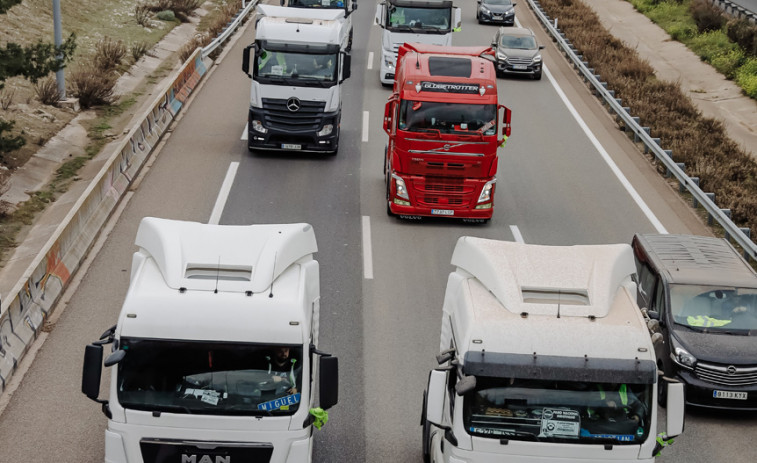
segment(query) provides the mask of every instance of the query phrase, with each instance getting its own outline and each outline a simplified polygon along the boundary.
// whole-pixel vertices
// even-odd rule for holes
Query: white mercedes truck
[[[257,8],[258,19],[254,44],[245,47],[241,69],[252,79],[247,129],[248,149],[255,150],[297,151],[336,154],[338,150],[342,104],[341,90],[344,80],[350,76],[351,57],[345,48],[348,37],[344,24],[336,19],[324,19],[319,11],[259,4]],[[341,14],[341,10],[330,10]]]
[[[348,52],[352,49],[353,34],[353,30],[351,14],[357,9],[357,0],[281,0],[280,5],[295,8],[310,9],[310,15],[322,13],[329,16],[324,16],[324,19],[336,19],[344,24],[343,29],[347,32],[346,41],[342,45]]]
[[[422,401],[423,455],[426,462],[587,462],[653,462],[660,449],[657,441],[658,415],[655,398],[658,387],[667,387],[666,435],[668,439],[682,433],[684,417],[683,384],[659,380],[653,344],[641,312],[635,302],[634,257],[629,245],[543,246],[468,237],[459,238],[451,260],[456,269],[449,276],[443,306],[439,367],[432,371]]]
[[[461,8],[453,6],[452,0],[385,0],[377,5],[374,22],[383,29],[382,38],[382,48],[379,75],[382,85],[389,86],[393,84],[398,50],[403,43],[409,42],[448,46],[452,45],[452,31],[461,31]]]
[[[117,323],[86,348],[81,389],[88,397],[100,403],[108,419],[105,434],[105,463],[220,462],[311,462],[313,447],[313,428],[322,426],[325,410],[338,403],[338,359],[318,350],[319,314],[319,265],[312,255],[318,250],[312,226],[305,224],[230,226],[151,218],[143,218],[137,233],[129,287]],[[108,400],[99,399],[104,346],[112,345],[103,365],[111,369]],[[319,398],[316,402],[316,379]]]

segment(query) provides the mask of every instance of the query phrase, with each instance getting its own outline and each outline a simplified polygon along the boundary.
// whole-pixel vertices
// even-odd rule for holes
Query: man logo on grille
[[[290,112],[296,112],[300,109],[301,105],[301,103],[299,99],[295,97],[291,97],[293,98],[288,99],[286,104],[287,108]]]

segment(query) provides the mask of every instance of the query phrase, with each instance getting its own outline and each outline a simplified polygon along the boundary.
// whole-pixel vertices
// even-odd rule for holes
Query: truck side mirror
[[[383,127],[386,133],[389,134],[391,133],[393,113],[394,109],[394,104],[396,100],[392,99],[386,103],[385,108],[385,113],[383,123]]]
[[[679,382],[667,382],[666,380],[665,384],[659,384],[658,387],[662,386],[667,388],[667,404],[666,433],[668,437],[674,437],[680,435],[683,431],[684,427],[685,407],[685,395],[684,384]]]
[[[343,65],[342,73],[342,77],[341,81],[345,80],[351,76],[351,55],[345,53],[341,56],[343,56],[342,67]]]
[[[286,0],[280,0],[280,6],[282,6],[282,8],[285,4]]]
[[[461,30],[462,19],[461,18],[461,8],[459,7],[455,7],[454,10],[454,22],[455,26],[453,30],[453,31],[457,32]]]
[[[82,391],[86,396],[92,400],[97,401],[99,395],[102,370],[102,361],[103,349],[102,345],[91,344],[86,346],[85,351],[82,378]]]
[[[320,407],[326,410],[337,404],[338,400],[338,358],[331,356],[321,356],[319,362],[320,375],[319,380]]]
[[[356,10],[358,7],[357,1],[353,0],[352,5],[352,11]]]
[[[250,71],[250,50],[255,50],[256,48],[255,44],[251,44],[244,48],[243,52],[242,69],[248,76],[248,77],[252,78]]]
[[[426,399],[426,408],[425,412],[426,418],[429,422],[439,427],[445,427],[442,425],[443,419],[443,411],[444,397],[446,389],[447,373],[443,371],[432,370],[429,376]]]
[[[378,4],[376,7],[376,11],[374,21],[375,24],[383,28],[385,27],[384,23],[385,13],[384,14],[385,9],[385,5],[382,3],[383,4]]]
[[[511,132],[511,110],[503,105],[498,105],[498,112],[501,117],[498,117],[502,127],[501,130],[501,138],[498,139],[498,143],[501,144],[501,142],[505,140],[505,137],[509,137]]]

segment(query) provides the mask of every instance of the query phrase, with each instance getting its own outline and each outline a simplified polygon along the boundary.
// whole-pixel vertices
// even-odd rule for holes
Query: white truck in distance
[[[467,237],[459,238],[451,261],[456,270],[449,275],[444,301],[438,369],[431,371],[423,400],[423,453],[425,462],[586,462],[653,462],[657,451],[658,414],[655,400],[658,387],[668,387],[667,437],[682,433],[684,416],[683,385],[659,382],[653,346],[641,312],[635,302],[634,259],[630,245],[543,246]]]
[[[108,420],[105,435],[105,461],[109,463],[218,462],[229,463],[242,461],[304,463],[312,460],[314,424],[320,427],[323,411],[315,407],[315,381],[319,378],[320,407],[325,410],[338,403],[338,359],[317,350],[319,326],[319,264],[312,256],[317,250],[313,228],[307,224],[224,226],[144,217],[139,227],[135,242],[139,249],[133,256],[130,283],[117,323],[95,342],[86,346],[81,391],[101,405]],[[108,400],[99,399],[104,344],[113,344],[104,364],[112,367]]]
[[[461,11],[459,7],[454,7],[451,0],[385,0],[377,5],[374,22],[383,29],[382,38],[382,48],[379,75],[382,85],[389,86],[393,84],[398,50],[403,43],[409,42],[448,46],[452,45],[452,32],[461,30]]]
[[[357,9],[357,0],[281,0],[279,4],[292,8],[309,9],[308,17],[314,17],[311,15],[324,14],[323,19],[335,19],[343,23],[343,29],[347,33],[342,47],[348,52],[352,49],[353,30],[351,14]]]
[[[255,42],[244,49],[242,69],[252,79],[247,131],[249,149],[296,151],[336,154],[338,149],[342,103],[341,90],[343,81],[349,77],[351,58],[345,48],[349,36],[343,22],[336,19],[324,19],[324,15],[338,16],[344,13],[340,10],[316,10],[265,5],[258,5]]]

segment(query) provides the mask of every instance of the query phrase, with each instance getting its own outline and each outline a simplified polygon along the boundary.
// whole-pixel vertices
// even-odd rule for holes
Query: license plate
[[[513,65],[513,69],[516,70],[526,70],[527,68],[527,66],[521,65]]]
[[[747,400],[748,394],[747,392],[724,391],[718,390],[713,390],[713,398],[728,399],[743,400]]]
[[[295,150],[299,150],[303,147],[299,144],[282,144],[281,147],[283,149]]]
[[[432,215],[443,215],[450,216],[454,215],[454,211],[452,210],[451,210],[432,209],[431,212]]]

